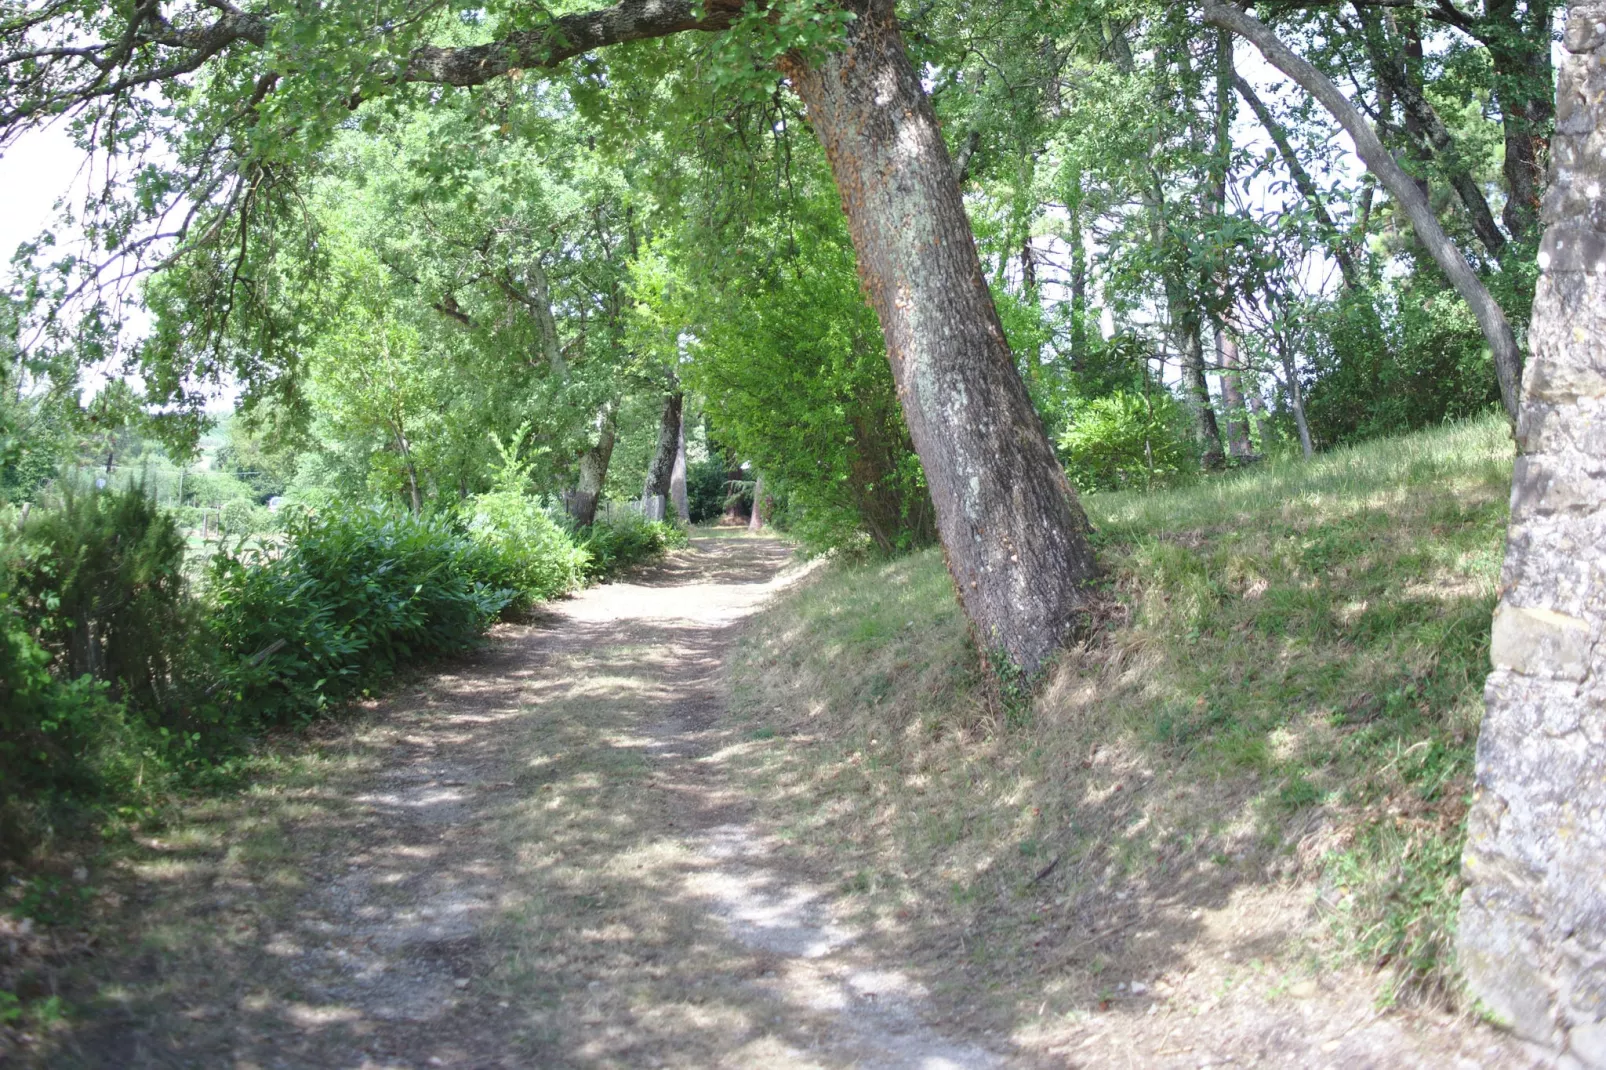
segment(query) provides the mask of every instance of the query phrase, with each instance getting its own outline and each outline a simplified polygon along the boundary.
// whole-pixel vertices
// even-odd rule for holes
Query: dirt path
[[[59,1032],[42,1059],[53,1066],[293,1068],[648,1066],[992,1067],[1021,1061],[1004,1045],[945,1035],[917,985],[868,953],[835,916],[830,894],[781,870],[724,760],[746,743],[723,724],[722,662],[738,624],[785,581],[786,548],[768,540],[710,539],[632,582],[596,588],[560,605],[538,625],[501,628],[491,649],[390,699],[367,724],[236,799],[222,800],[145,844],[121,874],[109,875],[111,941],[71,978],[80,1004],[95,993],[86,1024]]]

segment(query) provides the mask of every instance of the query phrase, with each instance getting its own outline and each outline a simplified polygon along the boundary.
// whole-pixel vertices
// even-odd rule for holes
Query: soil
[[[940,978],[928,954],[902,955],[885,939],[856,927],[826,874],[795,866],[731,759],[754,740],[727,712],[723,666],[743,619],[801,574],[783,543],[763,538],[710,538],[627,581],[587,590],[531,624],[499,626],[485,652],[423,677],[279,775],[194,812],[90,880],[101,890],[93,946],[56,975],[74,1014],[12,1055],[16,1063],[61,1067],[402,1068],[623,1067],[821,1067],[918,1068],[1168,1066],[1500,1067],[1532,1064],[1486,1026],[1425,1011],[1382,1013],[1338,975],[1274,995],[1233,980],[1255,949],[1235,939],[1234,916],[1259,933],[1279,907],[1251,896],[1200,922],[1197,953],[1163,977],[1129,978],[1073,1020],[1011,1025],[965,1012],[963,956]],[[1132,940],[1142,946],[1143,904],[1132,903]]]

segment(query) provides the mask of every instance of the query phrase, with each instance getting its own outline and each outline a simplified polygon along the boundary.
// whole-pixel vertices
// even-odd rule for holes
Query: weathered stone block
[[[1589,626],[1584,621],[1552,610],[1502,604],[1494,616],[1491,644],[1491,659],[1495,667],[1511,669],[1529,675],[1544,675],[1562,679],[1582,681],[1588,673],[1591,646]]]

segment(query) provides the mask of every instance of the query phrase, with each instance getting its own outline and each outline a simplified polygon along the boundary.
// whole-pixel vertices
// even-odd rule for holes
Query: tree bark
[[[1410,220],[1417,237],[1471,309],[1491,349],[1502,400],[1509,419],[1516,420],[1522,356],[1504,312],[1442,228],[1425,196],[1404,171],[1354,106],[1325,74],[1289,49],[1267,26],[1243,11],[1214,0],[1200,0],[1205,21],[1239,34],[1256,46],[1265,58],[1319,101],[1352,137],[1360,158],[1391,194]]]
[[[1564,1054],[1558,1065],[1606,1069],[1606,889],[1600,878],[1606,867],[1606,582],[1606,272],[1606,219],[1601,210],[1606,167],[1606,0],[1574,0],[1568,13],[1557,91],[1557,117],[1530,335],[1534,349],[1525,375],[1501,598],[1493,619],[1486,711],[1477,747],[1475,800],[1469,817],[1464,866],[1469,885],[1462,900],[1458,930],[1460,963],[1473,993],[1520,1036]]]
[[[748,530],[755,533],[763,529],[762,510],[762,505],[764,489],[762,474],[756,476],[753,492],[753,501],[748,524]]]
[[[1201,446],[1201,465],[1208,470],[1221,469],[1225,464],[1225,456],[1222,450],[1220,430],[1210,395],[1202,346],[1202,323],[1197,311],[1185,305],[1186,310],[1181,322],[1174,322],[1174,329],[1178,337],[1183,377],[1183,385],[1195,418],[1196,430]],[[1172,300],[1171,305],[1174,310],[1179,302]]]
[[[1219,227],[1227,214],[1227,187],[1230,177],[1232,154],[1231,128],[1236,74],[1233,63],[1233,38],[1230,30],[1218,29],[1215,33],[1213,142],[1208,189],[1208,206]],[[1204,288],[1217,294],[1214,313],[1214,342],[1228,452],[1235,460],[1246,460],[1251,453],[1242,393],[1238,380],[1236,345],[1224,327],[1223,321],[1232,305],[1233,296],[1224,278],[1201,279]]]
[[[680,446],[682,430],[683,395],[678,389],[665,396],[658,437],[654,454],[649,464],[643,492],[643,512],[651,510],[651,503],[656,497],[660,509],[669,500],[673,473]],[[659,513],[649,519],[663,519],[663,513]]]
[[[677,516],[682,523],[690,524],[687,488],[687,471],[684,418],[681,419],[677,432],[676,447],[669,485],[669,496]]]
[[[1515,3],[1486,4],[1485,22],[1495,23],[1490,32],[1478,34],[1488,51],[1494,76],[1493,91],[1501,112],[1505,150],[1503,172],[1507,185],[1507,197],[1501,216],[1513,240],[1527,246],[1537,241],[1545,158],[1555,112],[1551,89],[1554,82],[1551,48],[1552,3],[1547,0],[1529,0],[1519,18]]]
[[[918,73],[905,52],[891,0],[859,0],[842,48],[811,60],[791,55],[784,63],[831,164],[857,253],[861,280],[881,322],[893,376],[913,443],[924,467],[949,568],[980,647],[1001,652],[1026,672],[1038,670],[1075,624],[1097,570],[1084,515],[1061,469],[1017,371],[982,272],[953,167]]]
[[[1302,392],[1291,350],[1284,332],[1276,331],[1275,342],[1284,373],[1291,407],[1294,414],[1303,456],[1307,461],[1313,457],[1313,443],[1304,407]]]
[[[1226,434],[1229,455],[1235,460],[1243,461],[1252,458],[1253,451],[1245,401],[1240,380],[1240,357],[1236,341],[1226,327],[1218,324],[1215,330],[1215,346],[1220,370],[1218,374],[1221,389],[1223,414],[1227,425]]]
[[[594,523],[598,504],[605,482],[616,438],[615,403],[610,400],[599,413],[597,441],[580,456],[577,487],[570,501],[569,511],[577,526],[588,526]]]

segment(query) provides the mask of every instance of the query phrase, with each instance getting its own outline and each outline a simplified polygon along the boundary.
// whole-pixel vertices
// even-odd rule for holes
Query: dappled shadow
[[[1167,548],[1166,567],[1193,567],[1201,609],[1190,621],[1176,582],[1153,613],[1175,637],[1152,628],[1066,657],[1047,696],[1031,711],[969,710],[951,700],[951,633],[964,627],[947,589],[935,596],[926,577],[942,575],[936,556],[842,572],[766,612],[745,644],[741,720],[749,734],[768,733],[737,765],[765,801],[764,817],[784,830],[786,866],[834,890],[865,951],[929,989],[937,1020],[954,1020],[970,1036],[995,1031],[1063,1066],[1196,1066],[1204,1057],[1271,1066],[1527,1066],[1529,1062],[1499,1035],[1432,1009],[1380,1016],[1377,977],[1330,941],[1358,929],[1344,914],[1362,894],[1361,876],[1322,878],[1322,860],[1336,850],[1362,850],[1354,830],[1375,819],[1397,830],[1398,867],[1378,863],[1402,912],[1441,887],[1407,883],[1401,865],[1440,865],[1424,848],[1458,818],[1471,735],[1452,726],[1486,666],[1488,595],[1460,558],[1487,543],[1488,516],[1426,503],[1364,522],[1271,531],[1298,560],[1283,571],[1267,571],[1283,548],[1219,546],[1204,538],[1183,549],[1216,555],[1196,564]],[[1285,656],[1288,636],[1319,637],[1321,649]],[[1426,548],[1407,523],[1445,525]]]
[[[499,628],[494,645],[398,693],[349,736],[333,737],[241,795],[209,803],[143,844],[108,882],[120,898],[100,927],[118,935],[61,985],[82,1013],[39,1053],[42,1063],[62,1067],[472,1067],[816,1064],[990,1066],[990,1054],[936,1037],[916,1014],[918,992],[849,962],[797,976],[793,966],[851,950],[860,935],[833,926],[826,894],[764,866],[764,842],[746,826],[749,804],[721,764],[721,751],[740,744],[723,721],[722,661],[734,625],[772,591],[788,550],[761,540],[709,541],[657,568],[559,605],[541,623]]]

